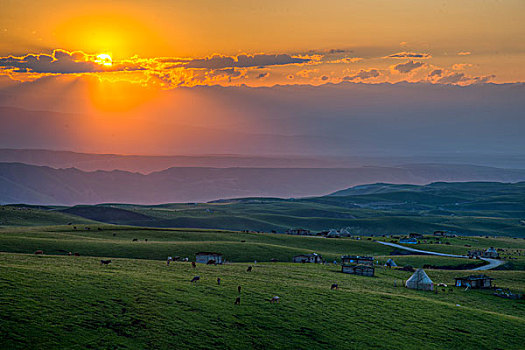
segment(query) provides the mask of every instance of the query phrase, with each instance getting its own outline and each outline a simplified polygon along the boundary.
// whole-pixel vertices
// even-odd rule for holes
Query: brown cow
[[[108,265],[113,261],[109,260],[100,260],[101,264],[106,265]]]
[[[43,255],[44,254],[43,250],[37,250],[33,253],[36,255]]]

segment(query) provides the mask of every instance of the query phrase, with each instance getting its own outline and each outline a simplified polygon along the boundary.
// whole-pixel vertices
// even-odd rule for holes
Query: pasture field
[[[341,274],[339,265],[289,264],[295,254],[317,252],[330,262],[344,254],[373,255],[381,265],[389,258],[393,248],[378,244],[372,237],[329,239],[325,238],[217,230],[161,229],[95,224],[56,226],[0,227],[0,349],[46,348],[53,349],[206,349],[213,348],[236,349],[326,349],[424,349],[462,348],[467,349],[520,349],[525,341],[525,301],[497,298],[488,290],[465,290],[453,287],[454,277],[473,274],[469,271],[425,269],[433,282],[449,284],[445,292],[439,287],[438,293],[409,290],[400,286],[412,273],[378,266],[375,278]],[[508,238],[458,237],[440,239],[444,244],[417,245],[430,250],[464,254],[466,250],[494,246],[514,255],[525,250],[525,240]],[[430,265],[452,268],[469,263],[482,263],[476,260],[420,255],[391,256],[398,265],[420,267]],[[525,272],[521,255],[510,269],[484,272],[495,279],[496,286],[525,292]],[[220,266],[197,265],[194,270],[189,263],[176,262],[167,267],[165,260],[168,255],[194,258],[197,251],[220,251],[230,263]],[[238,285],[242,286],[241,305],[234,305]],[[272,304],[267,300],[276,295],[281,298],[280,304]],[[101,265],[100,259],[112,259],[110,266]],[[329,290],[332,283],[338,283],[340,290]],[[190,279],[200,275],[200,280],[192,286]],[[68,251],[78,252],[81,256],[67,256]],[[46,255],[33,255],[40,248]],[[254,267],[251,273],[245,271],[249,265]],[[268,262],[274,258],[279,259],[277,263]]]
[[[490,291],[463,291],[460,287],[438,293],[409,290],[398,286],[412,274],[394,269],[378,268],[374,278],[341,274],[338,266],[279,263],[257,263],[251,273],[246,272],[247,263],[239,263],[216,266],[199,265],[194,270],[189,263],[172,263],[169,267],[162,261],[142,259],[112,258],[113,264],[104,266],[94,257],[47,256],[7,253],[0,253],[0,315],[2,319],[0,347],[6,349],[44,348],[63,349],[138,349],[153,348],[160,349],[213,348],[236,349],[272,349],[325,348],[348,349],[372,348],[383,349],[484,349],[520,349],[524,345],[525,303],[519,300],[509,300],[492,296]],[[515,289],[524,288],[525,271],[490,271],[499,285]],[[456,271],[426,270],[433,282],[452,284]],[[280,304],[269,304],[268,299],[276,295],[281,298]],[[197,274],[202,279],[193,286],[189,280]],[[330,290],[331,283],[338,283],[341,290]],[[242,305],[234,305],[234,299],[240,295]],[[217,285],[216,278],[222,278],[221,285]],[[237,292],[238,284],[242,286],[241,294]]]

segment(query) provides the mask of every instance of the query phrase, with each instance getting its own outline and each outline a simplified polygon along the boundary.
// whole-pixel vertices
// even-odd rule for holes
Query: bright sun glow
[[[97,55],[97,60],[94,61],[97,63],[103,65],[107,67],[111,67],[112,65],[112,59],[110,55],[108,54],[101,54]]]

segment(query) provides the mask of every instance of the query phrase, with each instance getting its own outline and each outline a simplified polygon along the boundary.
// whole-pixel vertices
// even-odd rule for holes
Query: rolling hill
[[[499,235],[520,237],[525,236],[525,182],[515,183],[469,182],[465,183],[434,183],[422,186],[412,185],[377,184],[353,187],[327,196],[290,199],[253,197],[213,201],[208,203],[180,203],[156,205],[114,204],[87,205],[67,207],[44,207],[31,209],[38,215],[42,213],[60,213],[105,223],[152,227],[172,227],[285,232],[286,229],[300,227],[316,231],[345,228],[356,234],[374,235],[393,234],[405,234],[409,232],[432,232],[436,230],[450,230],[466,235]],[[19,219],[18,225],[25,224]],[[68,221],[80,222],[69,218]],[[65,220],[56,223],[65,224]]]

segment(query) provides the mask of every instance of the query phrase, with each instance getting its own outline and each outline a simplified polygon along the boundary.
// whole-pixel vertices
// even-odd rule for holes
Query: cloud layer
[[[96,54],[89,54],[79,51],[70,52],[62,49],[57,49],[49,53],[28,54],[23,56],[12,56],[0,57],[0,75],[6,75],[14,80],[25,81],[38,79],[50,75],[95,75],[100,79],[123,80],[167,89],[184,86],[188,87],[206,85],[237,85],[270,86],[280,84],[309,84],[316,85],[346,81],[366,83],[395,83],[400,81],[466,85],[488,82],[495,78],[493,74],[473,76],[464,72],[468,68],[469,72],[475,71],[475,66],[471,63],[457,62],[445,67],[429,63],[435,59],[430,53],[423,53],[403,51],[385,56],[376,51],[365,50],[365,52],[376,53],[368,57],[357,57],[355,50],[345,49],[311,50],[307,53],[290,54],[286,53],[272,54],[265,53],[249,54],[241,54],[232,56],[216,54],[201,58],[170,57],[142,58],[135,56],[126,60],[114,61],[105,65]],[[407,61],[389,66],[389,59],[402,59]],[[465,56],[467,52],[461,52],[457,55]]]

